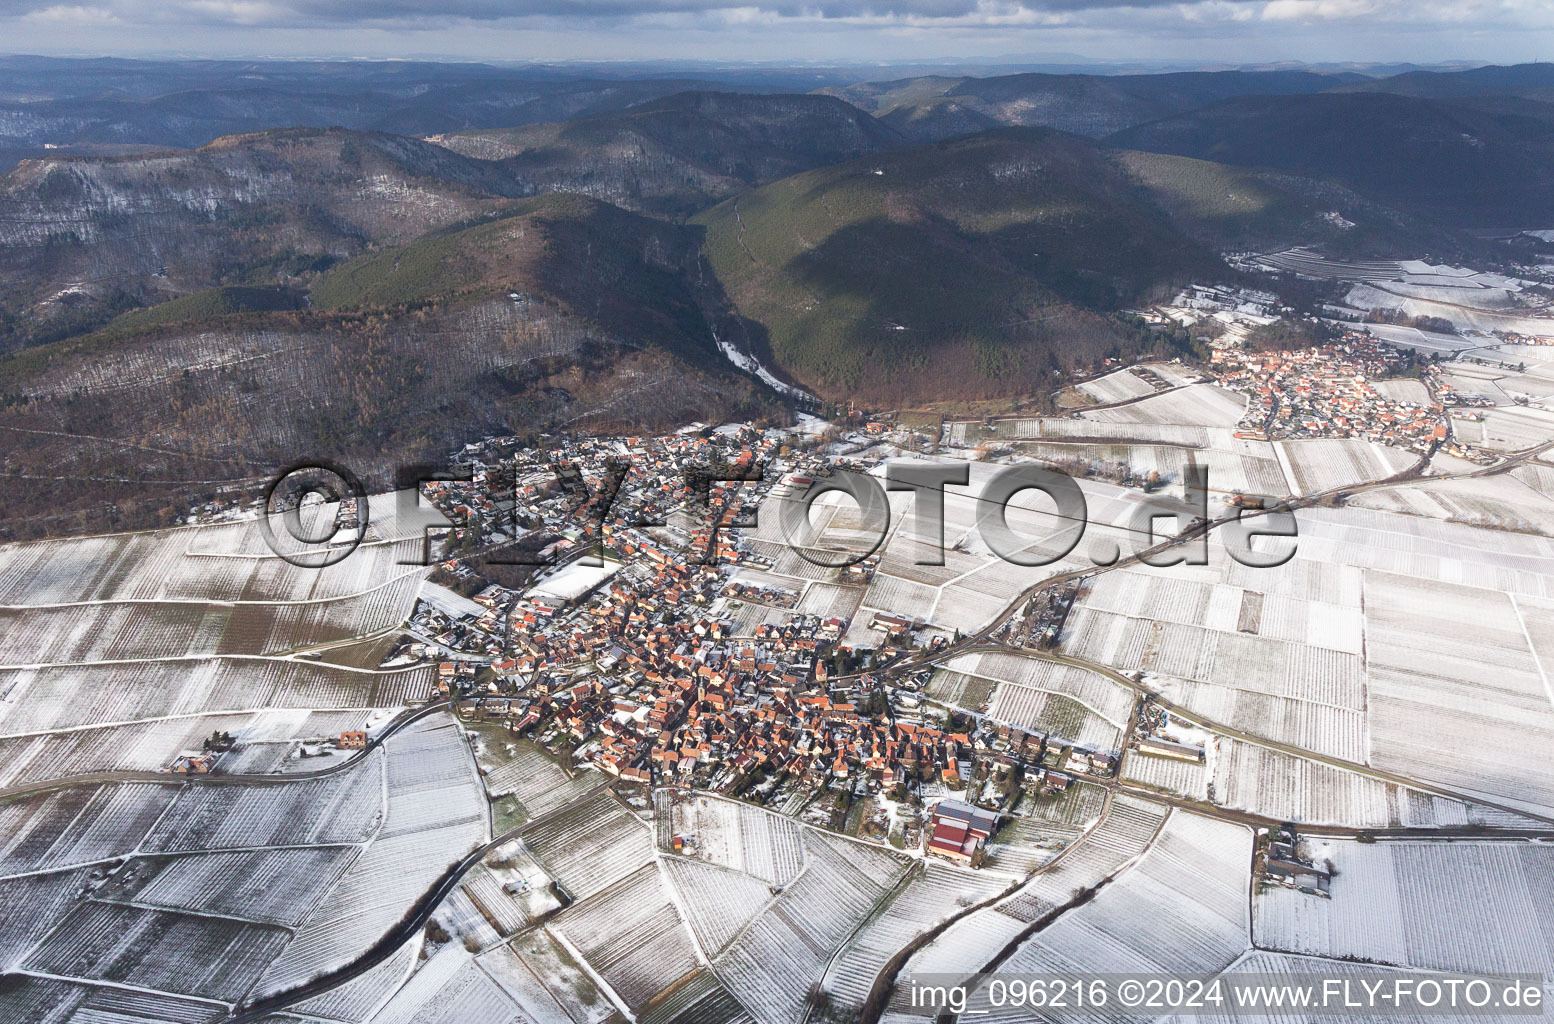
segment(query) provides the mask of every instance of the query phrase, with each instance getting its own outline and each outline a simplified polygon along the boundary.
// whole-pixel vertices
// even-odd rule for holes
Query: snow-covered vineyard
[[[537,764],[523,791],[547,810],[486,853],[432,912],[431,923],[368,973],[286,1010],[281,1020],[345,1024],[454,1019],[601,1024],[614,1015],[661,1024],[802,1024],[809,1020],[851,1020],[869,1004],[891,1022],[922,1019],[888,998],[895,979],[925,973],[1127,971],[1211,973],[1263,964],[1252,945],[1304,957],[1357,958],[1399,966],[1482,971],[1516,950],[1518,970],[1550,970],[1537,918],[1526,918],[1530,940],[1502,930],[1554,870],[1543,845],[1520,842],[1341,841],[1306,835],[1301,854],[1334,869],[1329,899],[1253,882],[1255,830],[1133,796],[1114,794],[1071,828],[1065,849],[1024,876],[972,870],[835,835],[738,801],[665,789],[636,809],[615,793]],[[470,737],[446,715],[405,728],[359,763],[323,778],[215,785],[135,783],[64,789],[0,806],[22,837],[0,862],[0,895],[40,908],[35,918],[0,925],[0,947],[14,973],[0,1019],[17,1021],[40,1006],[102,1007],[133,994],[137,1006],[175,1020],[213,1023],[244,999],[292,988],[354,959],[380,938],[456,859],[490,839],[486,793],[477,776]],[[90,831],[77,825],[86,802],[101,808]],[[91,866],[125,856],[125,866],[106,878]],[[942,928],[901,964],[900,953]],[[1508,894],[1486,906],[1479,897],[1489,890]],[[1452,895],[1442,895],[1439,879],[1456,878]]]
[[[1080,841],[1040,873],[1001,898],[954,921],[944,931],[912,955],[902,970],[904,974],[969,976],[983,970],[1061,908],[1073,904],[1137,860],[1161,827],[1168,809],[1128,797],[1118,797]],[[885,1016],[886,1020],[913,1019],[907,992],[897,989]]]
[[[33,810],[22,836],[49,852],[42,858],[6,862],[6,884],[54,910],[26,923],[19,920],[5,937],[8,962],[24,987],[34,984],[33,974],[74,981],[85,991],[98,981],[142,990],[151,1007],[165,994],[212,1001],[199,1020],[252,994],[287,989],[356,958],[387,931],[448,867],[487,838],[487,811],[462,732],[447,720],[418,724],[394,736],[369,758],[327,779],[198,786],[131,784],[103,787],[91,800],[111,799],[118,809],[103,808],[83,836],[68,815],[70,789],[6,806]],[[69,872],[56,866],[74,862],[98,866]],[[102,868],[106,860],[126,858],[111,875]]]
[[[1039,974],[1212,973],[1227,967],[1250,946],[1245,913],[1249,883],[1244,867],[1251,855],[1252,835],[1250,829],[1194,815],[1174,812],[1133,869],[1100,890],[1096,897],[1021,943],[998,967],[996,974]],[[1029,1009],[994,1011],[988,1020],[1028,1020]]]
[[[1432,970],[1496,973],[1533,973],[1554,978],[1554,906],[1540,897],[1554,875],[1554,846],[1519,842],[1466,842],[1443,844],[1389,840],[1372,843],[1308,838],[1306,854],[1333,868],[1331,899],[1301,899],[1302,892],[1274,886],[1259,892],[1254,902],[1254,925],[1258,946],[1271,950]]]
[[[760,1020],[795,1020],[803,1018],[810,1000],[811,988],[821,975],[831,955],[881,904],[908,869],[907,861],[880,849],[830,837],[812,830],[805,833],[805,870],[747,924],[715,966],[730,990]]]
[[[945,970],[939,950],[954,954],[960,969],[974,971],[1090,890],[1168,856],[1152,852],[1168,816],[1163,806],[1119,796],[1055,863],[1029,880],[917,858],[827,832],[724,798],[660,792],[646,818],[608,792],[583,793],[490,850],[401,955],[292,1011],[300,1021],[416,1021],[429,1012],[481,1012],[483,1021],[602,1021],[615,1011],[639,1020],[700,1024],[710,1020],[801,1024],[820,1005],[832,1020],[853,1019],[900,952],[933,928],[950,927],[904,968]],[[135,786],[141,800],[162,797],[115,849],[133,851],[126,866],[105,879],[85,871],[14,874],[0,885],[56,909],[52,927],[8,922],[0,937],[16,962],[18,997],[0,1004],[4,1011],[58,1000],[75,1007],[95,998],[97,983],[132,984],[145,1004],[169,1015],[188,1005],[199,1010],[179,1020],[213,1021],[240,999],[293,987],[354,957],[378,938],[454,858],[485,841],[486,819],[467,741],[452,721],[432,719],[397,734],[362,764],[324,779],[221,786]],[[343,810],[351,796],[374,807],[352,825],[304,807]],[[219,976],[194,973],[176,951],[191,948],[224,967]],[[1245,879],[1249,860],[1244,839],[1218,849]],[[540,900],[499,915],[493,906],[515,892]],[[697,851],[678,852],[665,835],[696,837]],[[240,788],[241,806],[211,796]],[[543,896],[553,881],[570,903]]]
[[[369,727],[428,694],[434,678],[430,665],[380,670],[377,647],[365,640],[401,626],[414,606],[427,569],[397,564],[409,549],[394,533],[393,501],[382,498],[383,514],[353,556],[321,570],[296,566],[269,550],[255,521],[59,541],[0,545],[0,789],[101,773],[158,773],[217,733],[232,737],[220,769],[240,775],[290,769],[301,746]]]
[[[167,660],[0,670],[0,737],[16,737],[116,723],[281,709],[368,711],[375,708],[400,706],[426,692],[432,674],[424,667],[379,673],[333,665],[276,659],[226,655],[214,657],[185,656]]]

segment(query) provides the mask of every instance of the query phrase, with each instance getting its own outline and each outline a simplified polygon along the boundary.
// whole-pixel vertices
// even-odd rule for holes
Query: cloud
[[[1545,26],[1554,22],[1554,6],[1544,0],[1401,0],[1266,0],[1261,13],[1261,20],[1272,22],[1300,22],[1314,24],[1345,21],[1352,22],[1364,21],[1401,26],[1447,26],[1465,23],[1479,25],[1519,23],[1530,27],[1541,23]]]
[[[1196,39],[1211,43],[1217,60],[1486,58],[1494,50],[1529,59],[1549,52],[1554,0],[413,0],[88,0],[80,6],[53,0],[0,0],[0,18],[31,32],[23,49],[61,47],[77,53],[92,38],[109,52],[138,33],[141,49],[191,46],[225,55],[258,52],[441,54],[549,59],[638,59],[649,55],[768,59],[777,55],[850,59],[892,55],[934,57],[973,52],[997,56],[1028,46],[1133,60],[1155,56],[1209,60],[1210,53],[1178,41]],[[1463,53],[1463,26],[1472,27],[1472,53]]]
[[[121,19],[112,11],[102,7],[67,5],[55,5],[27,11],[22,20],[31,23],[42,24],[89,25],[104,25],[121,23]]]
[[[186,0],[185,8],[198,16],[200,20],[222,22],[240,25],[272,24],[293,17],[296,12],[282,4],[269,3],[258,0]]]
[[[1175,6],[1180,0],[530,0],[518,5],[509,0],[187,0],[111,0],[95,7],[58,7],[45,0],[0,0],[0,16],[44,17],[45,12],[61,12],[55,20],[67,20],[66,12],[94,12],[135,24],[187,21],[240,24],[399,25],[420,22],[442,26],[456,20],[571,24],[650,23],[662,19],[689,16],[730,23],[753,23],[769,19],[797,22],[962,26],[968,27],[1040,23],[1050,15],[1079,10]],[[1256,0],[1230,0],[1250,4]]]
[[[1359,17],[1376,13],[1378,5],[1374,0],[1271,0],[1263,7],[1262,16],[1265,21],[1329,20]]]

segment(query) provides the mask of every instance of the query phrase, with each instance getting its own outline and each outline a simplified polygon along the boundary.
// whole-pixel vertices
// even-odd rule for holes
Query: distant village
[[[1221,385],[1251,395],[1246,419],[1235,436],[1260,440],[1312,437],[1354,437],[1426,454],[1449,435],[1443,403],[1433,400],[1424,405],[1384,397],[1375,387],[1374,380],[1396,376],[1413,367],[1409,354],[1359,333],[1347,333],[1333,344],[1291,351],[1265,352],[1225,348],[1214,350],[1211,361]]]

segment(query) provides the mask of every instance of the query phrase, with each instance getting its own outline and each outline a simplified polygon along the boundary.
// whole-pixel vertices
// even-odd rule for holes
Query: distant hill
[[[878,116],[900,109],[929,103],[943,96],[957,86],[971,80],[965,76],[927,75],[894,80],[866,82],[824,87],[816,90],[817,94],[829,95],[840,98],[861,109]]]
[[[733,193],[804,170],[902,146],[902,137],[867,114],[836,98],[819,95],[759,95],[699,92],[681,94],[643,103],[621,112],[557,123],[433,136],[429,140],[466,156],[499,161],[518,187],[530,192],[565,191],[589,194],[635,210],[677,215],[689,214]]]
[[[997,118],[980,110],[978,106],[956,97],[937,96],[925,101],[895,106],[879,116],[880,122],[892,128],[904,137],[918,142],[940,140],[979,132],[1003,126]]]
[[[9,214],[0,227],[0,351],[90,330],[125,309],[224,284],[278,285],[363,251],[369,244],[406,242],[432,229],[495,212],[512,184],[500,168],[418,140],[382,134],[320,129],[295,129],[223,138],[200,149],[110,158],[72,157],[27,161],[0,180],[0,199]]]
[[[314,310],[343,312],[422,307],[472,299],[518,296],[517,305],[546,304],[566,316],[580,316],[628,345],[654,345],[683,358],[718,366],[723,360],[708,328],[695,282],[700,270],[699,232],[634,214],[603,202],[579,195],[553,194],[515,202],[492,222],[429,235],[404,246],[381,249],[330,269],[316,280],[309,291]]]
[[[1460,99],[1505,96],[1554,102],[1554,63],[1529,63],[1509,66],[1488,66],[1453,72],[1418,70],[1379,79],[1353,82],[1337,87],[1335,91],[1378,93],[1437,99]]]
[[[239,305],[264,301],[252,292],[202,293],[122,319],[104,331],[0,357],[0,432],[30,439],[8,454],[9,475],[0,476],[0,516],[11,536],[150,524],[177,514],[173,496],[207,495],[234,488],[256,489],[277,467],[308,456],[342,461],[377,486],[390,486],[394,465],[444,459],[449,450],[486,434],[560,430],[631,431],[782,413],[774,395],[732,367],[716,347],[700,303],[718,299],[700,271],[698,231],[638,216],[580,196],[549,196],[520,202],[503,218],[359,257],[316,279],[312,309],[244,311]]]
[[[692,220],[707,229],[706,255],[746,323],[753,350],[766,348],[797,381],[826,395],[895,403],[957,397],[1024,394],[1048,379],[1051,370],[1141,343],[1108,312],[1224,265],[1208,249],[1189,239],[1103,149],[1085,140],[1049,131],[1016,128],[904,150],[796,175],[721,204]]]
[[[1239,96],[1318,93],[1363,78],[1354,74],[1295,71],[1223,71],[1128,75],[1024,74],[979,78],[925,78],[830,88],[822,91],[846,99],[918,141],[977,131],[985,124],[1045,126],[1097,138],[1136,125]]]
[[[1523,228],[1554,222],[1554,122],[1512,113],[1387,94],[1346,93],[1306,96],[1244,97],[1119,132],[1107,140],[1118,147],[1194,157],[1229,164],[1264,167],[1312,177],[1334,179],[1397,208],[1467,227]]]
[[[1145,187],[1153,199],[1188,233],[1223,251],[1270,250],[1310,244],[1340,255],[1394,258],[1401,253],[1429,253],[1443,259],[1457,256],[1466,261],[1486,255],[1487,246],[1420,213],[1408,213],[1363,195],[1340,182],[1251,167],[1240,167],[1174,155],[1123,150],[1114,155],[1121,166]]]
[[[0,55],[0,149],[36,153],[43,145],[124,144],[187,148],[201,146],[221,136],[290,127],[338,127],[416,135],[454,130],[554,121],[614,110],[694,88],[769,89],[760,73],[696,76],[579,77],[575,70],[500,67],[466,62],[360,61],[193,61],[83,60]]]

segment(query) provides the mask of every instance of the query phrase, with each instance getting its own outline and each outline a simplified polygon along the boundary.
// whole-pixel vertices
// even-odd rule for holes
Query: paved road
[[[409,725],[452,704],[452,700],[442,699],[404,712],[376,733],[364,748],[347,758],[335,761],[328,766],[314,770],[276,774],[234,773],[184,774],[162,771],[111,771],[84,773],[47,779],[0,788],[0,800],[77,786],[125,782],[153,782],[173,785],[186,784],[212,785],[253,784],[278,785],[326,777],[352,768],[390,737]]]

